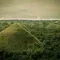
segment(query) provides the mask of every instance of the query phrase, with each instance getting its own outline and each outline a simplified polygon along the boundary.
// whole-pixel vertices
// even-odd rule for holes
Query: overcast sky
[[[53,19],[58,18],[59,20],[60,16],[60,0],[0,0],[0,19],[1,17],[8,18],[20,18],[18,17],[25,18],[43,18],[41,19],[48,18],[55,18]]]

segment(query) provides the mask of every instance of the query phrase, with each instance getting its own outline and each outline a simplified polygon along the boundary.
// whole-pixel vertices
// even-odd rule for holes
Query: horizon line
[[[52,18],[0,18],[0,20],[60,20],[60,19]]]

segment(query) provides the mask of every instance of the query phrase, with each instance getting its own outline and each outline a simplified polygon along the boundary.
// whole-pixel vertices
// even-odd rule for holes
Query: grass
[[[25,51],[26,50],[26,51],[35,51],[35,50],[39,50],[42,49],[43,47],[41,48],[42,45],[41,45],[41,42],[35,36],[31,34],[31,32],[26,27],[19,23],[15,23],[9,26],[9,27],[0,32],[0,40],[1,42],[0,42],[0,45],[4,46],[6,50],[9,50],[9,51],[17,51],[18,53],[19,51]],[[2,37],[2,36],[4,36]],[[2,44],[3,44],[3,45]],[[39,47],[38,47],[39,46]],[[38,48],[38,49],[37,49]]]

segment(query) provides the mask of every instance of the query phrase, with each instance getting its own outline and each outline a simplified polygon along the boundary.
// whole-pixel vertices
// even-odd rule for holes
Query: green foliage
[[[2,28],[3,31],[3,35],[1,30],[0,35],[0,50],[1,48],[1,51],[3,46],[5,51],[2,52],[6,52],[2,54],[5,55],[5,60],[60,60],[60,21],[57,20],[56,22],[56,20],[52,21],[45,20],[47,21],[12,21],[10,22],[14,22],[10,24],[9,22],[9,26],[6,28],[8,29],[6,29],[2,27],[7,26],[6,22],[5,24],[4,22],[4,26],[2,22],[0,25],[3,29]],[[32,36],[35,36],[41,43],[36,42],[38,41]],[[24,28],[24,29],[20,26],[22,25]],[[9,44],[6,43],[9,42]],[[0,55],[1,57],[3,56],[1,55]],[[7,34],[8,32],[8,36]],[[21,24],[18,24],[19,23]],[[1,45],[2,44],[4,45]]]

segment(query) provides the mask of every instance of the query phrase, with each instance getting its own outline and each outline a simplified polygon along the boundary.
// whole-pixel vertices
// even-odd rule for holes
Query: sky
[[[60,0],[0,0],[0,18],[35,18],[48,19],[56,19],[54,18],[59,19],[60,19]]]

